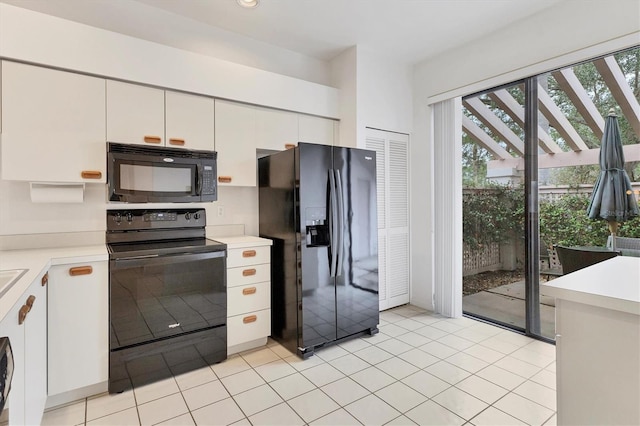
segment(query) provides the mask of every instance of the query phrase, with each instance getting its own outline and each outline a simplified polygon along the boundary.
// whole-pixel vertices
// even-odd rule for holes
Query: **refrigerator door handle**
[[[336,183],[337,203],[337,214],[338,218],[336,226],[337,228],[337,239],[338,243],[337,254],[337,265],[336,276],[342,276],[342,268],[344,253],[344,203],[342,179],[341,180],[340,170],[334,170]]]
[[[337,240],[336,230],[337,220],[337,213],[336,186],[335,178],[333,169],[329,169],[330,197],[329,202],[330,211],[329,222],[329,226],[330,242],[329,246],[330,256],[330,277],[336,277],[337,255],[335,244]]]

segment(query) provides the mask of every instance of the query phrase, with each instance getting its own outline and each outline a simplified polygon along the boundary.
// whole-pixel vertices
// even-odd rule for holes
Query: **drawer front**
[[[232,287],[267,281],[270,281],[270,263],[265,264],[249,265],[243,267],[229,268],[227,270],[227,286]]]
[[[229,317],[227,321],[227,345],[232,346],[269,336],[271,332],[271,316],[270,309],[256,311],[240,315]]]
[[[227,293],[227,316],[229,317],[249,312],[262,310],[270,308],[271,299],[270,294],[270,282],[263,282],[242,286],[228,288]]]
[[[230,268],[266,263],[270,263],[270,246],[262,246],[258,247],[252,247],[236,249],[228,249],[227,267]]]

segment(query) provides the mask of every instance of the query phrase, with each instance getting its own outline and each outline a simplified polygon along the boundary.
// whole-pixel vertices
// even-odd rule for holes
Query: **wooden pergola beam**
[[[462,123],[463,131],[467,133],[467,135],[476,141],[479,145],[485,149],[492,155],[494,159],[509,159],[514,158],[507,151],[494,140],[481,128],[470,119],[470,118],[463,114],[462,117]]]
[[[557,154],[547,154],[539,155],[538,160],[538,169],[557,168],[586,165],[595,165],[599,164],[599,160],[600,148],[596,148],[577,152],[570,151]],[[487,169],[513,168],[519,170],[524,170],[524,158],[512,157],[511,159],[493,160],[487,162]],[[623,145],[623,149],[626,162],[640,162],[640,144],[633,144],[629,145]]]
[[[613,56],[609,56],[594,61],[594,65],[603,78],[620,108],[623,114],[629,122],[635,134],[640,136],[640,105],[634,94],[617,62]]]
[[[506,89],[500,89],[489,94],[490,98],[521,127],[524,128],[524,107],[518,103],[518,102]],[[562,150],[542,127],[538,125],[539,146],[547,153],[558,153],[563,152]]]
[[[586,123],[600,141],[604,132],[604,119],[571,68],[566,68],[552,73],[560,88],[565,92],[580,114],[584,118]]]
[[[470,111],[498,137],[519,155],[524,155],[524,144],[520,138],[501,120],[478,98],[476,97],[470,99],[464,100],[463,103],[468,110]]]
[[[540,110],[573,151],[581,151],[588,150],[589,148],[562,112],[542,86],[538,85],[538,97]]]

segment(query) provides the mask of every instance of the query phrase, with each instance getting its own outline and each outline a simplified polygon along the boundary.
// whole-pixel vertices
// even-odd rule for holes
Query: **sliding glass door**
[[[605,248],[609,231],[606,222],[588,219],[586,211],[599,170],[598,160],[605,117],[612,113],[618,116],[626,160],[625,167],[635,189],[640,185],[640,105],[640,49],[636,48],[515,82],[463,98],[463,218],[464,250],[463,313],[498,323],[546,340],[555,339],[555,304],[553,299],[540,292],[540,284],[564,274],[555,249],[559,245]],[[640,238],[640,217],[622,224],[619,235]]]

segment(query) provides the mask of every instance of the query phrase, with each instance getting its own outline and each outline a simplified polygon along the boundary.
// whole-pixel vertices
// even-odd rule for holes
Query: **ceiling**
[[[225,39],[229,49],[232,41],[272,46],[322,61],[328,61],[347,48],[355,45],[410,63],[415,63],[432,57],[444,51],[461,45],[554,5],[562,0],[262,0],[256,9],[250,10],[239,7],[234,0],[0,0],[7,3],[128,35],[206,54],[204,45]]]

